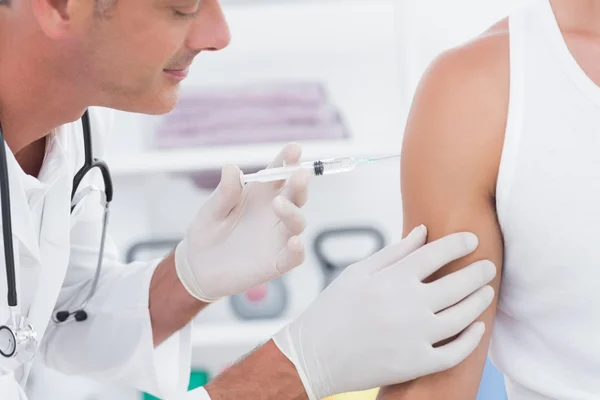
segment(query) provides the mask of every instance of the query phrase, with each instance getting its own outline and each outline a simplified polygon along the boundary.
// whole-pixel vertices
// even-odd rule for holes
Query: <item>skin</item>
[[[230,40],[229,30],[217,0],[118,0],[108,7],[103,2],[72,0],[16,0],[9,6],[0,6],[0,117],[6,142],[26,173],[37,177],[43,161],[46,137],[54,128],[79,119],[89,106],[100,106],[146,114],[163,114],[173,109],[179,97],[180,71],[189,66],[199,53],[226,48]],[[208,389],[214,399],[270,399],[291,400],[307,398],[294,366],[278,350],[273,342],[269,342],[209,385]],[[171,254],[156,269],[150,287],[150,311],[155,345],[159,344],[190,321],[206,304],[192,298],[181,284],[175,272],[174,258]]]
[[[410,114],[402,151],[402,185],[405,233],[423,222],[429,229],[428,242],[457,231],[471,231],[479,237],[480,246],[474,253],[447,266],[432,278],[436,279],[480,259],[488,259],[502,267],[503,243],[495,208],[495,189],[507,118],[509,94],[509,37],[507,21],[501,21],[481,36],[463,46],[447,51],[435,60],[422,78]],[[381,389],[379,400],[417,400],[430,399],[461,400],[476,399],[490,340],[497,303],[497,298],[480,319],[486,323],[486,333],[478,349],[457,367],[404,384]],[[600,83],[600,3],[592,1],[554,0],[552,4],[567,44],[578,63],[595,82]],[[501,269],[492,284],[498,294],[501,281]]]

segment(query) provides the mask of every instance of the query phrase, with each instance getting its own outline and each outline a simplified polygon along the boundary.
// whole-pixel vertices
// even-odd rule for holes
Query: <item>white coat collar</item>
[[[26,175],[18,163],[8,145],[5,145],[7,158],[7,165],[9,181],[11,217],[13,240],[16,239],[23,245],[25,250],[29,253],[30,257],[39,262],[41,258],[37,238],[37,234],[23,183],[23,179],[27,179]]]
[[[30,202],[27,196],[27,189],[32,186],[31,181],[37,181],[32,185],[40,187],[39,197],[43,197],[46,193],[54,187],[61,176],[69,173],[67,155],[68,140],[64,137],[67,133],[64,126],[48,136],[45,156],[43,164],[37,179],[26,174],[21,167],[9,147],[5,144],[7,159],[11,205],[11,214],[13,235],[24,247],[30,257],[39,262],[41,258],[38,239],[39,235],[30,208]]]

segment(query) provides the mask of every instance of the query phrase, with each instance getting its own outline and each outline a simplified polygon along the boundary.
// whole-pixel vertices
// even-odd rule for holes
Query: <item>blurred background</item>
[[[234,38],[227,50],[199,56],[182,87],[182,101],[172,113],[161,117],[119,113],[107,159],[112,171],[115,188],[110,233],[119,246],[123,260],[149,259],[166,255],[181,238],[189,221],[218,182],[222,164],[236,163],[246,172],[265,167],[286,141],[302,142],[305,160],[342,156],[380,156],[400,152],[403,128],[412,95],[424,68],[438,53],[473,37],[507,14],[523,0],[221,0]],[[303,237],[309,253],[304,265],[280,280],[212,305],[194,320],[193,372],[189,387],[201,386],[244,354],[263,342],[286,322],[301,312],[342,269],[401,237],[402,219],[397,160],[361,168],[353,173],[312,180],[306,214],[309,226]],[[66,376],[36,365],[28,387],[32,400],[140,400],[153,398],[137,391]],[[501,375],[488,362],[478,400],[502,400],[506,398]],[[373,391],[338,396],[334,399],[374,400],[377,394]]]

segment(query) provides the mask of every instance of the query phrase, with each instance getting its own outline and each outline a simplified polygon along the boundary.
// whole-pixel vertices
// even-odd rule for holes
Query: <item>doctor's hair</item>
[[[95,0],[96,6],[96,14],[102,17],[107,17],[107,12],[116,4],[118,0]]]
[[[96,5],[101,8],[103,9],[107,9],[113,6],[117,1],[118,0],[96,0]]]
[[[112,7],[118,0],[96,0],[96,3],[99,10],[103,13]],[[10,6],[11,4],[11,0],[0,0],[0,6]]]

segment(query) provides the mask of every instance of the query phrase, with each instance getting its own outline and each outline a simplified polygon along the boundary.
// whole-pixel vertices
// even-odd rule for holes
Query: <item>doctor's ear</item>
[[[74,32],[77,31],[82,22],[92,17],[95,11],[97,0],[90,0],[86,1],[76,0],[31,0],[31,5],[33,13],[40,27],[47,36],[53,39],[60,39],[68,36]]]

